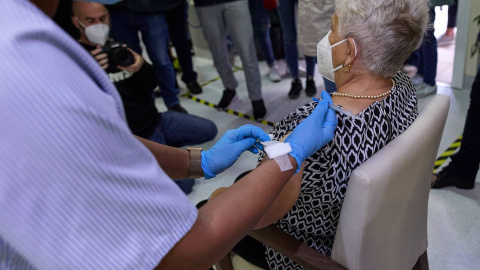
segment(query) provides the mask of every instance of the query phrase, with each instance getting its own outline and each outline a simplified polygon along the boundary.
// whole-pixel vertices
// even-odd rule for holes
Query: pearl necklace
[[[378,99],[387,96],[391,94],[396,85],[395,81],[392,78],[392,81],[393,85],[391,89],[384,93],[377,95],[373,96],[367,95],[355,95],[343,93],[334,92],[330,94],[333,96],[338,96],[351,98],[358,99]]]

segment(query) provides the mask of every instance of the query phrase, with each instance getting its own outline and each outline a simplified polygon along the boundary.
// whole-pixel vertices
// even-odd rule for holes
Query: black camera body
[[[132,65],[135,61],[134,55],[128,50],[126,44],[125,44],[118,42],[108,42],[102,49],[102,53],[106,53],[108,57],[109,65],[126,67]]]

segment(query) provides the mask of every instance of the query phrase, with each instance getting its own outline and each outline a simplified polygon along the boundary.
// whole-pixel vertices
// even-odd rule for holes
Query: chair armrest
[[[258,241],[270,247],[308,269],[315,270],[347,270],[345,268],[326,256],[291,236],[272,224],[270,226],[250,232],[249,235]]]

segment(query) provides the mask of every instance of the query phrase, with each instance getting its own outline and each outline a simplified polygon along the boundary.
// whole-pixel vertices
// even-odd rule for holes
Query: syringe
[[[355,115],[352,114],[351,111],[347,111],[342,108],[339,106],[335,105],[332,103],[328,103],[328,107],[336,111],[344,114],[350,117],[354,118],[358,120],[363,121],[363,118],[359,116]],[[314,98],[313,99],[313,100],[319,103],[321,100],[322,99]]]

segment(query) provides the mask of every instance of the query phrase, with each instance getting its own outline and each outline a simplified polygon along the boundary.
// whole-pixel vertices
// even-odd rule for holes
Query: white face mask
[[[342,66],[335,67],[333,66],[332,49],[337,46],[346,42],[347,42],[347,38],[332,45],[330,45],[329,38],[331,31],[329,31],[325,37],[318,43],[317,48],[317,56],[318,72],[322,75],[327,79],[335,83],[335,72],[342,68]],[[357,50],[356,45],[354,40],[355,50],[355,56],[357,56]]]
[[[86,27],[83,23],[82,24],[78,18],[76,18],[78,23],[83,27],[84,27],[84,33],[87,38],[91,43],[102,45],[103,47],[108,39],[109,33],[109,26],[106,24],[101,23],[97,24],[93,24]]]

